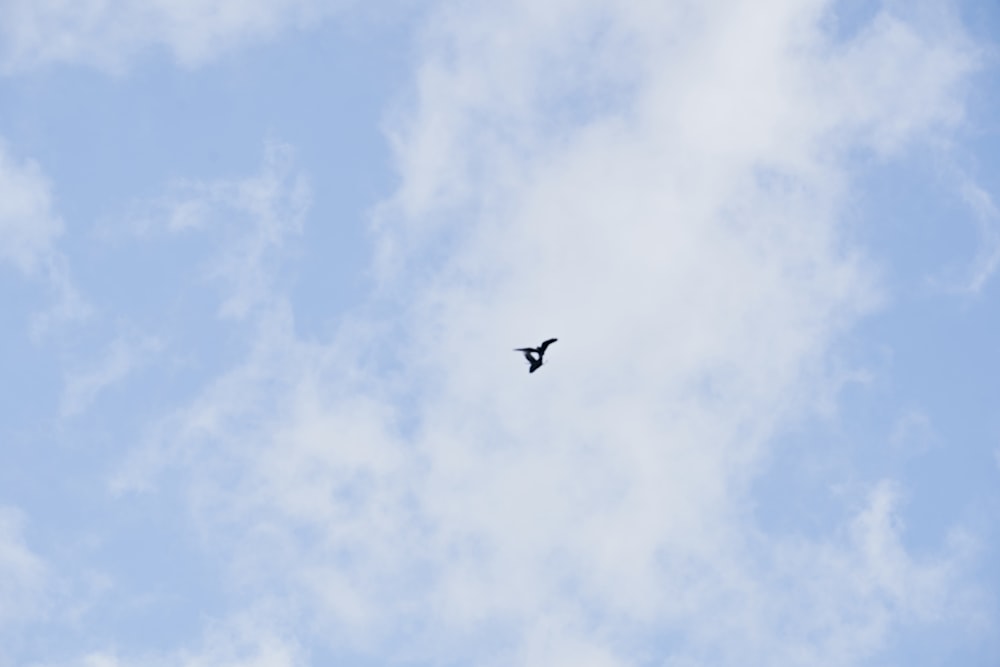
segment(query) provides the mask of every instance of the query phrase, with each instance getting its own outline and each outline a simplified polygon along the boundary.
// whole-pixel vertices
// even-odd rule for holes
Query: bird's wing
[[[548,346],[552,343],[556,342],[559,339],[553,338],[545,341],[539,346],[538,351],[543,354]]]

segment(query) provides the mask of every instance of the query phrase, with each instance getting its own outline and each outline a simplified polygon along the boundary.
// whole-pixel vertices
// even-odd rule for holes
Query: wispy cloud
[[[280,617],[265,607],[258,607],[209,624],[200,646],[194,648],[144,655],[140,657],[121,656],[118,651],[107,650],[92,652],[62,667],[296,667],[308,664],[306,654],[286,629]]]
[[[152,238],[155,234],[190,235],[200,234],[216,249],[208,263],[200,268],[204,278],[220,286],[223,297],[219,313],[226,317],[243,318],[254,308],[265,307],[278,296],[278,274],[301,231],[312,194],[306,178],[295,166],[293,149],[286,144],[272,141],[266,144],[260,172],[247,178],[206,182],[177,181],[171,184],[163,196],[133,205],[127,226],[131,233]]]
[[[967,74],[979,65],[980,53],[976,45],[965,36],[957,19],[945,3],[913,3],[904,16],[899,14],[902,6],[892,5],[893,10],[881,10],[847,43],[839,46],[822,81],[836,109],[831,118],[841,117],[835,123],[848,121],[850,129],[861,132],[871,147],[886,156],[904,146],[915,135],[959,122],[963,115],[963,93],[968,84]],[[920,72],[916,77],[907,76],[912,71]]]
[[[28,622],[42,611],[49,582],[48,568],[42,559],[27,546],[23,533],[24,518],[22,513],[13,508],[0,506],[0,638],[11,624]],[[0,660],[4,659],[4,649],[0,647]]]
[[[165,48],[182,65],[195,66],[245,44],[269,40],[286,30],[306,27],[342,9],[348,2],[320,2],[316,0],[226,0],[208,5],[196,2],[145,2],[141,0],[84,1],[75,3],[40,3],[29,0],[9,0],[0,7],[0,65],[8,74],[52,63],[81,64],[119,72],[129,69],[136,56],[152,48]]]
[[[989,282],[1000,263],[1000,213],[990,192],[984,188],[962,169],[950,164],[947,172],[951,178],[958,196],[970,213],[978,233],[976,252],[972,258],[946,268],[928,277],[926,283],[935,289],[946,293],[977,296]]]
[[[92,368],[69,374],[65,381],[60,407],[60,411],[63,417],[74,416],[87,410],[101,392],[124,379],[147,361],[149,357],[162,349],[162,342],[154,337],[139,337],[119,336],[111,344],[102,357]]]
[[[53,293],[54,303],[34,315],[30,329],[36,338],[44,335],[54,327],[66,322],[85,318],[92,309],[80,294],[71,278],[67,259],[57,247],[58,240],[64,230],[64,224],[54,210],[50,183],[36,162],[29,160],[19,160],[11,154],[7,144],[0,138],[0,261],[11,265],[26,277],[45,281]]]
[[[50,185],[37,163],[29,160],[18,160],[11,155],[5,142],[0,141],[0,241],[0,259],[11,264],[24,274],[31,275],[44,271],[55,251],[54,246],[63,229],[63,223],[53,210]]]
[[[1000,214],[990,193],[974,183],[966,181],[961,190],[962,197],[973,212],[978,228],[980,239],[979,249],[970,269],[965,289],[972,293],[979,293],[983,287],[995,272],[1000,261]]]

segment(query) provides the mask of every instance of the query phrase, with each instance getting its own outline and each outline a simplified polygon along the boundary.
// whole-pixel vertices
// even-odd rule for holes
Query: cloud
[[[0,505],[0,665],[51,665],[40,661],[46,655],[59,654],[64,635],[73,635],[93,610],[96,600],[107,591],[107,577],[78,564],[61,561],[67,550],[74,551],[73,537],[49,551],[33,547],[29,538],[29,523],[27,513],[16,507]],[[43,525],[40,532],[48,532]]]
[[[280,615],[265,607],[258,607],[222,620],[210,621],[198,648],[136,655],[131,655],[115,650],[94,651],[59,667],[290,667],[309,664],[301,647],[293,640],[287,637],[287,628],[278,628],[283,625]]]
[[[219,286],[224,297],[220,307],[220,315],[240,319],[256,308],[268,307],[277,295],[279,270],[293,248],[294,241],[300,234],[311,196],[310,187],[303,174],[294,168],[294,151],[286,143],[267,142],[260,173],[243,179],[206,182],[177,181],[170,185],[166,194],[153,200],[136,203],[129,215],[128,226],[134,235],[148,239],[166,233],[172,235],[200,235],[207,245],[215,244],[220,250],[200,271],[206,280]]]
[[[761,646],[760,660],[785,655],[776,664],[857,664],[878,651],[893,631],[910,624],[919,626],[952,616],[966,619],[968,611],[961,609],[965,592],[951,589],[970,555],[958,544],[936,558],[917,557],[907,551],[896,484],[883,479],[871,489],[864,505],[836,537],[817,544],[778,540],[774,548],[776,568],[768,574],[778,577],[763,592],[760,607],[748,610],[766,627],[783,627],[785,636],[821,639],[787,644],[776,636],[773,646]],[[786,579],[794,571],[792,583]]]
[[[69,374],[65,381],[61,402],[60,412],[63,417],[77,415],[88,409],[102,391],[121,381],[144,363],[149,357],[162,349],[162,342],[154,337],[129,338],[125,336],[120,336],[112,342],[104,356],[93,369]]]
[[[10,74],[53,63],[80,64],[117,72],[129,69],[137,55],[154,47],[165,48],[179,64],[189,67],[200,65],[243,45],[272,39],[286,30],[305,28],[342,9],[347,3],[318,2],[314,0],[225,0],[208,5],[192,0],[84,0],[72,3],[62,2],[37,3],[30,0],[9,0],[0,8],[0,67]]]
[[[270,279],[276,267],[259,259],[305,216],[296,205],[255,220],[235,256],[223,251],[218,264],[237,304],[267,303],[267,307],[237,307],[252,344],[246,356],[153,426],[115,482],[117,490],[155,489],[164,469],[179,471],[209,548],[230,563],[234,588],[247,598],[283,595],[330,653],[394,663],[627,665],[637,663],[850,665],[873,659],[917,627],[951,628],[963,619],[964,553],[947,545],[928,555],[906,549],[893,484],[875,484],[851,520],[816,538],[765,532],[753,519],[751,488],[784,428],[817,410],[837,388],[835,343],[882,298],[869,263],[845,235],[841,222],[857,150],[891,156],[960,120],[957,92],[973,60],[962,37],[886,11],[845,39],[824,32],[829,6],[819,2],[620,3],[588,2],[447,5],[429,19],[412,92],[387,121],[401,178],[398,192],[378,209],[375,229],[382,291],[328,340],[305,340],[296,334],[295,311]],[[559,336],[541,372],[529,376],[511,349],[549,337]],[[287,202],[296,180],[279,178],[267,197]],[[208,224],[186,213],[181,228]]]
[[[977,296],[989,282],[1000,263],[1000,212],[997,208],[992,195],[962,168],[946,161],[946,172],[953,183],[958,196],[972,215],[978,234],[978,242],[974,258],[956,266],[950,266],[927,278],[927,284],[946,293]]]
[[[5,142],[0,138],[0,263],[8,263],[26,277],[44,280],[54,294],[54,303],[46,309],[35,314],[32,319],[31,329],[36,338],[43,335],[59,324],[84,318],[89,314],[90,308],[75,286],[71,278],[67,259],[57,247],[57,243],[64,230],[64,224],[54,210],[50,183],[36,162],[29,160],[19,160],[11,154]]]
[[[851,40],[841,48],[822,83],[829,86],[830,102],[836,105],[836,112],[849,121],[852,131],[861,131],[869,144],[883,155],[898,150],[916,133],[925,132],[939,124],[952,125],[961,119],[963,112],[962,87],[969,85],[965,77],[979,65],[980,52],[963,34],[947,3],[914,3],[908,16],[900,16],[890,11],[881,11]],[[919,76],[909,78],[909,71],[919,71]]]
[[[44,607],[44,599],[49,578],[48,568],[42,559],[31,550],[25,542],[23,531],[24,518],[20,512],[10,507],[0,507],[0,637],[12,625],[26,622],[41,613]],[[4,655],[0,649],[0,659]]]
[[[54,245],[63,231],[63,223],[52,210],[51,187],[37,163],[29,160],[21,162],[11,155],[5,143],[0,142],[0,242],[0,260],[12,265],[25,275],[34,275],[45,270],[53,261]]]
[[[979,293],[995,271],[1000,261],[1000,214],[990,194],[970,180],[965,182],[961,191],[962,197],[974,213],[980,236],[980,245],[978,253],[970,268],[965,290],[972,293]]]

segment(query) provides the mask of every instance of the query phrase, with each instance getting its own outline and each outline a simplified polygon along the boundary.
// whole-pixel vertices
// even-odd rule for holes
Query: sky
[[[160,0],[0,0],[0,409],[0,667],[280,667],[329,665],[654,667],[1000,665],[1000,6],[971,0],[550,0],[546,1]],[[518,349],[555,337],[541,369],[531,375]]]

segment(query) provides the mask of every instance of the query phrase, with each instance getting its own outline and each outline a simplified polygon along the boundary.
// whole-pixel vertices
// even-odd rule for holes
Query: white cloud
[[[988,283],[1000,264],[1000,213],[990,192],[979,184],[960,167],[946,162],[946,171],[953,182],[958,196],[971,214],[978,233],[978,246],[972,259],[957,266],[950,266],[927,279],[927,283],[934,288],[949,293],[975,296],[979,294]]]
[[[0,6],[0,66],[8,72],[16,72],[51,63],[78,63],[115,71],[127,69],[136,55],[151,47],[164,47],[183,66],[196,66],[245,44],[272,39],[286,30],[307,27],[336,12],[349,3],[312,0],[222,0],[206,4],[195,0],[80,0],[76,2],[35,2],[31,0],[9,0]]]
[[[113,655],[105,653],[94,653],[85,656],[82,662],[83,667],[120,667],[121,663]]]
[[[307,664],[297,643],[287,637],[288,628],[280,627],[280,620],[269,610],[254,609],[212,625],[207,633],[201,651],[185,654],[180,662],[185,667],[289,667]]]
[[[252,225],[250,233],[244,234],[220,257],[220,261],[212,270],[213,276],[228,284],[231,291],[229,297],[222,305],[222,314],[239,317],[245,315],[249,309],[270,301],[274,286],[269,283],[275,272],[272,264],[279,263],[289,240],[301,232],[302,223],[311,195],[304,177],[293,170],[293,157],[288,146],[269,143],[261,175],[241,182],[212,184],[211,197],[217,205],[229,207],[240,215],[248,216]]]
[[[9,507],[0,507],[0,637],[9,625],[26,622],[42,612],[48,579],[47,568],[43,560],[28,547],[23,536],[24,517],[20,512]],[[4,651],[0,648],[0,660]]]
[[[915,133],[925,132],[940,123],[953,124],[961,119],[963,111],[962,85],[968,85],[965,77],[978,63],[979,53],[963,34],[955,19],[947,10],[948,3],[913,3],[909,16],[901,18],[888,11],[880,12],[836,57],[828,73],[819,83],[827,88],[828,102],[834,105],[835,115],[841,115],[852,124],[851,130],[862,130],[871,146],[885,154],[900,148]]]
[[[288,634],[280,615],[265,607],[258,607],[222,620],[209,622],[199,647],[165,652],[130,655],[120,651],[107,650],[91,652],[70,663],[64,667],[301,667],[308,664],[304,651]]]
[[[966,181],[961,190],[962,197],[974,213],[980,236],[980,246],[976,258],[973,260],[965,290],[972,293],[978,293],[991,277],[1000,263],[1000,214],[990,194],[974,182]]]
[[[71,373],[66,377],[61,402],[60,413],[65,417],[76,415],[88,409],[100,393],[114,384],[120,382],[162,348],[162,343],[156,337],[129,337],[122,335],[113,341],[101,360],[90,370]]]
[[[57,557],[33,547],[29,538],[27,514],[17,507],[0,505],[0,665],[30,665],[40,667],[52,664],[40,662],[41,658],[57,647],[47,645],[45,640],[39,641],[39,637],[55,637],[76,632],[95,606],[95,602],[107,591],[108,578],[77,563],[59,562],[58,555],[64,556],[76,546],[72,538],[55,549]],[[51,526],[43,526],[42,531],[50,533]]]
[[[29,160],[21,162],[11,155],[5,143],[0,140],[0,259],[11,264],[26,275],[33,275],[45,269],[55,253],[54,246],[63,229],[62,222],[52,209],[51,187],[37,163]]]
[[[117,481],[119,488],[148,487],[165,465],[181,469],[208,542],[228,560],[238,590],[289,596],[332,651],[376,653],[382,662],[612,665],[637,663],[851,665],[870,659],[914,623],[956,623],[964,555],[946,548],[925,558],[906,550],[891,484],[878,484],[852,522],[814,540],[762,533],[748,513],[750,483],[764,464],[774,435],[831,394],[830,346],[880,298],[863,256],[845,240],[839,222],[852,150],[894,152],[960,118],[954,95],[971,60],[963,40],[883,12],[855,37],[841,43],[820,30],[828,5],[796,1],[695,3],[525,2],[447,5],[433,17],[412,97],[391,126],[402,187],[377,213],[383,280],[394,296],[387,320],[357,313],[331,341],[306,341],[296,336],[293,310],[276,289],[266,289],[268,308],[242,308],[255,343],[247,357],[158,424]],[[529,377],[511,348],[558,336],[542,371]],[[238,254],[228,275],[270,271],[255,251]],[[302,210],[292,205],[274,216],[274,229],[296,229]],[[278,178],[268,192],[284,202],[295,181]]]
[[[224,296],[219,313],[227,317],[242,318],[255,309],[270,307],[276,295],[277,270],[286,258],[295,239],[301,232],[304,216],[312,197],[305,177],[294,169],[294,153],[289,145],[270,141],[266,146],[260,173],[240,180],[222,180],[211,182],[175,182],[163,197],[136,205],[130,215],[129,227],[138,235],[147,236],[160,232],[175,234],[203,234],[222,249],[202,271],[207,279],[220,285]]]
[[[906,549],[897,489],[892,482],[883,481],[874,486],[862,507],[839,536],[820,543],[778,543],[774,551],[776,568],[758,580],[770,580],[770,586],[754,591],[762,596],[756,601],[760,606],[748,609],[749,615],[764,627],[782,627],[785,631],[769,639],[775,644],[759,646],[761,660],[784,655],[776,664],[858,664],[877,651],[895,631],[908,625],[923,627],[945,618],[968,620],[970,609],[962,609],[964,592],[953,588],[961,579],[960,569],[967,564],[968,553],[959,545],[950,546],[947,551],[933,558],[915,556]],[[811,638],[786,644],[781,637]]]
[[[0,261],[10,264],[25,276],[44,280],[54,294],[54,304],[33,316],[31,330],[36,337],[44,334],[59,324],[85,318],[91,309],[76,288],[70,276],[67,260],[57,247],[57,243],[64,230],[63,222],[54,211],[50,183],[36,162],[29,160],[19,160],[10,153],[5,142],[0,138]]]

